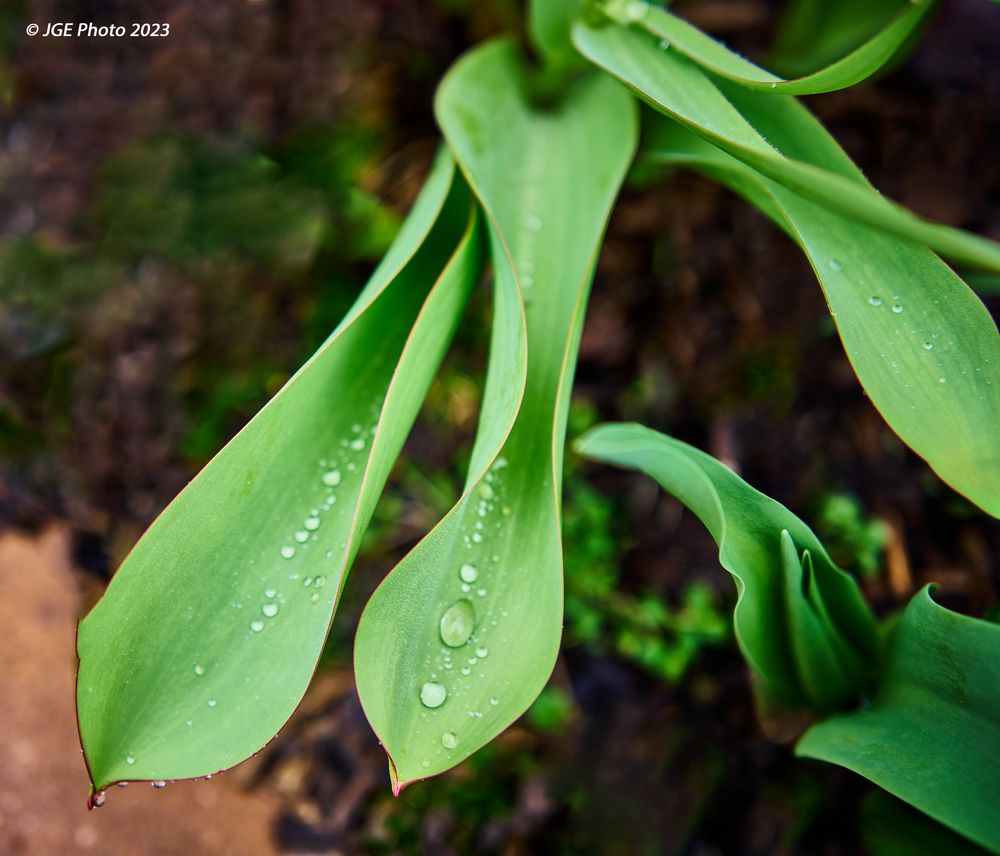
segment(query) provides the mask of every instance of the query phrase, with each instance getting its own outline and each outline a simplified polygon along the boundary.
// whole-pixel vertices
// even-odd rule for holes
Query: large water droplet
[[[443,747],[450,750],[456,748],[458,744],[458,737],[452,732],[444,732],[441,737],[441,743]]]
[[[266,603],[261,608],[261,612],[265,617],[272,618],[277,615],[279,608],[278,604],[274,603]]]
[[[250,627],[251,631],[257,633],[261,632],[264,628],[264,623],[259,620],[255,620],[250,623]]]
[[[463,582],[472,583],[478,579],[479,573],[478,569],[474,566],[470,564],[464,564],[459,571],[459,575]]]
[[[338,469],[331,469],[324,473],[321,477],[323,484],[329,487],[336,487],[342,482],[342,475]]]
[[[474,609],[470,601],[462,599],[452,604],[444,613],[440,620],[440,636],[445,645],[454,648],[462,646],[467,642],[473,631],[475,619]]]
[[[432,709],[440,707],[445,701],[447,697],[447,689],[442,685],[435,682],[425,682],[420,689],[420,701],[424,706]]]
[[[296,551],[295,547],[290,545],[286,545],[281,548],[280,553],[282,557],[286,559],[290,559],[294,556]]]

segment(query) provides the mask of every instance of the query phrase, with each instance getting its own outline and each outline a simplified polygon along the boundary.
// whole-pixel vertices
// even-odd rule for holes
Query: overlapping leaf
[[[872,705],[860,711],[831,718],[813,726],[798,743],[797,754],[847,767],[995,853],[1000,853],[1000,814],[997,809],[1000,786],[1000,626],[954,613],[934,602],[927,587],[914,597],[898,624],[893,628],[886,667]]]
[[[557,653],[562,622],[562,570],[559,515],[563,440],[569,392],[584,309],[601,236],[618,189],[634,151],[636,132],[635,102],[607,76],[592,74],[577,82],[557,105],[537,106],[530,99],[533,82],[514,45],[505,41],[479,47],[456,64],[440,86],[436,108],[445,136],[491,223],[496,309],[486,398],[465,493],[453,510],[382,583],[363,614],[355,644],[357,680],[363,707],[389,755],[394,789],[452,767],[498,734],[525,710],[547,681]]]
[[[351,311],[330,338],[268,405],[222,450],[158,518],[128,556],[106,593],[79,627],[78,712],[82,742],[95,789],[118,780],[183,778],[209,774],[248,758],[274,736],[304,694],[323,644],[344,579],[374,506],[481,267],[481,245],[473,202],[449,155],[443,154],[398,238]]]
[[[848,54],[825,67],[800,78],[789,80],[769,72],[738,54],[681,18],[662,8],[642,0],[613,0],[604,7],[610,16],[621,23],[637,25],[660,40],[661,49],[674,49],[706,70],[748,88],[793,95],[828,92],[850,87],[870,77],[891,60],[917,29],[935,4],[935,0],[915,0],[901,4],[899,11],[886,26]]]
[[[836,710],[860,698],[871,684],[876,652],[875,622],[853,579],[834,565],[817,538],[803,522],[774,500],[764,496],[715,459],[682,442],[635,424],[601,426],[585,434],[575,446],[586,457],[641,471],[650,476],[697,515],[719,545],[720,562],[735,578],[740,595],[734,614],[737,639],[746,659],[776,701],[820,711]]]
[[[701,136],[687,132],[676,122],[660,119],[649,134],[649,156],[696,165],[733,186],[788,230],[808,254],[825,293],[847,353],[863,386],[890,426],[950,484],[993,515],[1000,515],[1000,442],[993,427],[1000,422],[1000,337],[990,314],[968,287],[929,250],[915,242],[926,236],[910,230],[909,241],[867,226],[842,204],[833,210],[815,195],[809,199],[774,178],[776,164],[796,164],[835,179],[858,194],[858,204],[873,206],[867,219],[876,221],[878,209],[900,211],[877,195],[863,180],[853,164],[804,108],[789,97],[752,92],[729,84],[725,95],[688,61],[659,52],[642,33],[612,27],[596,30],[576,26],[576,42],[652,100]]]

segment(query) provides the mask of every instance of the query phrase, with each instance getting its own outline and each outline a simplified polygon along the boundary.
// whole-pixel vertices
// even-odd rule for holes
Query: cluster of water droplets
[[[491,551],[489,535],[499,533],[512,510],[503,503],[505,458],[497,459],[476,490],[462,541],[468,557],[455,570],[453,581],[455,597],[441,608],[437,629],[442,648],[428,662],[429,677],[418,689],[419,699],[424,708],[434,711],[449,703],[457,703],[463,687],[475,676],[476,668],[491,654],[486,639],[498,624],[498,617],[494,615],[488,598],[489,587],[500,562],[500,556]],[[439,737],[440,746],[448,752],[459,747],[460,737],[453,731],[445,731]],[[471,718],[481,718],[484,712],[470,708],[467,712]],[[499,697],[489,699],[492,706],[499,705]],[[505,610],[499,617],[507,617]]]

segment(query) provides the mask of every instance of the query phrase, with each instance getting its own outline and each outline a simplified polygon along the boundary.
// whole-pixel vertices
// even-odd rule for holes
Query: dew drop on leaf
[[[425,707],[433,709],[441,706],[445,701],[447,697],[447,692],[444,686],[439,683],[433,682],[425,682],[420,689],[420,701]]]
[[[209,699],[207,703],[208,707],[213,708],[217,707],[217,701],[213,699]]]
[[[876,295],[872,295],[869,299],[869,303],[873,306],[877,307],[882,305],[882,299]]]
[[[264,623],[259,620],[255,620],[250,623],[250,628],[252,632],[257,633],[261,632],[264,627]]]
[[[305,543],[308,539],[309,535],[308,531],[304,530],[300,530],[295,532],[294,536],[295,540],[301,543]]]
[[[829,262],[829,267],[834,271],[841,271],[843,268],[843,264],[839,260],[835,258],[831,258]]]
[[[464,564],[459,571],[459,575],[463,582],[472,583],[478,579],[479,573],[478,569],[474,566],[470,564]]]
[[[199,664],[194,666],[194,674],[197,676],[202,676],[206,673],[204,667]]]
[[[443,747],[450,750],[456,748],[458,744],[458,737],[452,732],[445,732],[441,738],[441,743]]]
[[[306,519],[303,525],[306,530],[310,531],[314,531],[319,528],[320,523],[319,518],[315,516],[313,516]]]
[[[462,599],[457,601],[448,608],[441,617],[439,626],[441,638],[445,645],[454,648],[464,645],[471,635],[474,627],[475,617],[474,609],[470,601]]]
[[[340,471],[337,469],[331,469],[324,473],[321,477],[323,484],[329,487],[336,487],[341,483],[342,477]]]
[[[159,780],[151,782],[151,786],[155,789],[162,789],[166,787],[166,782],[163,780]]]
[[[903,306],[899,303],[895,303],[892,307],[892,313],[899,314],[903,312]]]
[[[274,603],[267,603],[262,606],[261,611],[265,617],[272,618],[278,613],[279,609],[278,604]]]
[[[127,764],[130,765],[134,765],[136,760],[135,757],[130,754],[131,755],[127,755],[126,760],[125,758]]]
[[[286,545],[281,548],[280,553],[283,558],[287,559],[291,559],[295,554],[296,550],[294,546]]]

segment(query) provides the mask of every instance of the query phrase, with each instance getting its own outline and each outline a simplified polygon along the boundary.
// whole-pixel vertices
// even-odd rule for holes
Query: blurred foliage
[[[569,459],[565,481],[566,499],[563,511],[563,539],[565,547],[565,633],[570,643],[583,644],[596,651],[612,652],[644,668],[669,684],[681,681],[704,647],[725,644],[731,637],[731,621],[712,590],[696,582],[683,587],[680,606],[672,606],[657,592],[632,593],[623,579],[621,558],[627,553],[625,512],[618,503],[590,486]],[[577,436],[597,421],[590,404],[575,401],[571,408],[569,424],[570,436]]]
[[[876,578],[881,572],[883,556],[889,533],[885,522],[867,516],[859,499],[850,493],[831,492],[824,496],[820,504],[816,518],[817,530],[831,557],[838,566],[855,572],[864,581]]]

